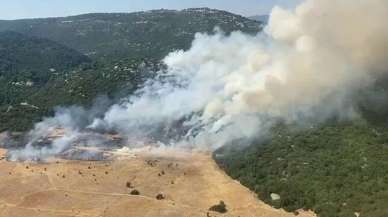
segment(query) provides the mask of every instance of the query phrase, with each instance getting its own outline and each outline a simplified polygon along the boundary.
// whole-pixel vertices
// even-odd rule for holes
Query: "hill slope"
[[[257,16],[253,16],[247,17],[250,19],[261,22],[265,24],[268,23],[269,17],[269,15],[255,15]]]
[[[54,42],[44,39],[26,36],[15,32],[0,32],[0,105],[11,105],[17,103],[21,103],[21,97],[25,97],[27,94],[31,94],[38,88],[42,87],[49,81],[50,77],[58,71],[68,70],[79,66],[83,64],[90,64],[90,59],[76,51]]]
[[[40,73],[46,74],[56,70],[62,70],[74,67],[84,63],[90,62],[90,59],[74,50],[49,40],[35,37],[31,37],[14,32],[0,32],[0,76],[13,76],[17,73],[21,74],[28,71],[38,77],[48,77],[43,75],[37,75]]]
[[[258,193],[261,199],[274,206],[284,208],[290,212],[301,208],[314,210],[321,217],[353,217],[358,213],[366,217],[381,217],[388,216],[388,209],[386,205],[388,201],[388,164],[386,160],[388,156],[388,126],[366,121],[357,121],[345,123],[328,123],[321,126],[317,126],[299,131],[286,127],[280,127],[273,130],[272,138],[264,143],[257,143],[241,150],[221,150],[215,156],[218,162],[227,172],[231,176]],[[280,200],[272,200],[270,195],[274,193],[280,195]]]
[[[147,75],[142,72],[153,63],[137,59],[126,59],[110,63],[94,63],[87,57],[74,50],[52,41],[46,39],[28,36],[13,32],[0,32],[0,130],[25,131],[44,116],[50,114],[55,106],[61,106],[77,104],[88,105],[100,94],[113,94],[120,88],[124,93],[132,92],[144,80],[141,74]]]
[[[113,98],[119,91],[121,95],[129,94],[134,91],[161,66],[160,61],[163,57],[173,50],[189,48],[196,32],[212,32],[217,25],[227,33],[238,30],[253,34],[261,30],[261,24],[243,17],[223,11],[202,8],[178,11],[161,10],[123,14],[90,14],[61,18],[33,19],[9,21],[0,21],[0,31],[15,31],[14,36],[6,38],[9,42],[4,42],[7,46],[9,51],[4,50],[4,54],[12,56],[3,59],[0,68],[3,75],[8,74],[13,76],[1,77],[1,82],[3,89],[0,102],[0,130],[24,131],[30,128],[34,122],[38,121],[44,116],[50,114],[55,106],[67,106],[75,104],[89,106],[98,95],[103,94]],[[60,43],[61,48],[46,48],[44,43]],[[28,43],[16,43],[20,41],[27,41],[28,36],[32,41]],[[88,58],[73,50],[89,55]],[[4,32],[4,37],[12,33]],[[63,45],[70,47],[66,49]]]
[[[0,21],[0,31],[10,30],[33,36],[47,38],[77,50],[94,58],[106,57],[119,59],[125,57],[162,57],[172,50],[188,48],[196,32],[212,32],[215,26],[219,26],[223,31],[228,32],[239,30],[249,33],[257,33],[261,28],[260,23],[228,12],[203,8],[178,11],[172,10],[159,10],[143,12],[129,13],[93,14],[88,14],[76,16],[59,18],[35,19],[8,21]]]

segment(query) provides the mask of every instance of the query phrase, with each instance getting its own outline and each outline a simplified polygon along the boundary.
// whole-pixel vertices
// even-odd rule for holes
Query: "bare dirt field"
[[[167,151],[159,154],[154,153],[140,152],[118,156],[112,161],[75,161],[55,160],[50,163],[31,163],[9,162],[2,157],[0,163],[0,217],[107,217],[189,217],[193,216],[268,217],[290,217],[296,215],[277,210],[257,200],[256,196],[244,187],[224,174],[217,166],[209,155],[197,153],[191,154],[175,151]],[[228,212],[224,214],[208,211],[211,206],[218,204],[221,200],[225,202]],[[315,216],[311,213],[300,213],[299,217],[308,217]],[[139,195],[130,195],[133,190],[138,190]],[[0,150],[0,156],[4,156],[6,150]],[[159,200],[155,197],[159,194]]]

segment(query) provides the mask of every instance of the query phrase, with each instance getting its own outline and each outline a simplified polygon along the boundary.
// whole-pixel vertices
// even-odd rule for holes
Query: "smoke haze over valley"
[[[355,95],[385,75],[387,63],[388,28],[380,21],[388,19],[388,4],[382,0],[370,2],[362,1],[342,1],[334,5],[324,0],[307,0],[292,10],[276,7],[272,10],[268,25],[263,33],[253,36],[238,32],[227,35],[217,28],[213,34],[197,33],[190,49],[172,52],[163,61],[167,69],[159,71],[157,77],[148,81],[133,95],[124,98],[118,103],[106,109],[96,108],[99,112],[88,111],[78,107],[64,108],[59,109],[54,117],[47,118],[36,126],[29,134],[29,141],[25,149],[10,152],[11,159],[35,159],[60,153],[69,148],[78,140],[85,137],[96,143],[104,144],[104,140],[98,141],[98,132],[115,132],[125,139],[125,144],[136,145],[161,143],[168,146],[175,146],[206,150],[214,150],[236,140],[259,138],[267,133],[270,127],[279,122],[302,125],[320,123],[330,118],[351,119],[359,116]],[[50,146],[42,148],[32,145],[42,138],[49,135],[54,130],[63,128],[66,136],[54,141]],[[366,9],[375,12],[361,17],[355,17],[351,14],[359,14]]]

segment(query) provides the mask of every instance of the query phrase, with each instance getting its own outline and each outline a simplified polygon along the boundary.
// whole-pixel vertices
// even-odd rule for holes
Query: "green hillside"
[[[74,50],[54,42],[44,39],[22,35],[14,32],[0,32],[0,125],[0,130],[9,129],[5,126],[11,126],[14,124],[26,124],[23,122],[19,122],[23,117],[33,115],[29,110],[40,110],[35,106],[28,103],[37,92],[41,91],[41,89],[48,85],[49,81],[63,71],[90,64],[91,60],[87,57]],[[25,107],[19,113],[15,112],[17,107]],[[53,93],[40,97],[44,98],[51,97]],[[30,126],[31,124],[25,125]]]
[[[0,76],[14,76],[18,74],[28,73],[32,74],[30,79],[35,82],[39,82],[39,79],[43,79],[55,70],[62,70],[74,67],[84,63],[90,62],[89,58],[72,49],[66,47],[50,40],[27,36],[14,32],[0,32]]]
[[[60,43],[87,55],[94,59],[103,57],[120,59],[129,57],[134,58],[144,57],[159,58],[163,57],[171,51],[177,49],[188,48],[196,32],[212,32],[215,26],[220,27],[223,31],[228,32],[239,30],[249,33],[257,33],[261,28],[260,22],[254,21],[228,12],[203,8],[178,11],[172,10],[158,10],[142,12],[130,13],[88,14],[76,16],[59,18],[33,19],[9,21],[0,21],[0,31],[10,30],[28,35],[46,38]]]
[[[260,198],[272,206],[284,208],[288,211],[295,211],[299,209],[306,209],[315,211],[319,217],[355,217],[357,212],[363,217],[383,217],[388,216],[388,172],[388,107],[387,78],[385,77],[375,82],[373,86],[358,92],[352,98],[360,117],[349,120],[338,119],[334,118],[323,123],[311,124],[284,125],[280,123],[272,128],[266,138],[260,138],[261,140],[242,144],[238,142],[218,150],[214,155],[215,161],[232,177],[238,180],[253,191],[257,192]],[[270,194],[276,194],[280,196],[280,200],[273,200]]]
[[[102,95],[113,97],[119,93],[124,94],[131,93],[148,78],[153,74],[149,72],[155,71],[158,66],[156,60],[148,59],[122,59],[118,61],[94,61],[74,50],[52,41],[46,39],[28,36],[13,32],[0,32],[0,130],[23,131],[28,130],[35,123],[41,120],[43,116],[50,115],[55,106],[69,106],[75,104],[89,106],[97,96]]]
[[[47,77],[47,82],[42,85],[29,85],[29,83],[22,82],[20,77],[16,83],[3,80],[2,93],[10,101],[3,102],[0,106],[0,131],[25,131],[31,128],[33,124],[41,120],[42,117],[52,114],[53,110],[56,106],[63,106],[80,105],[87,106],[91,105],[97,96],[104,95],[111,99],[117,97],[122,97],[135,91],[144,81],[154,75],[150,72],[156,71],[160,67],[158,63],[152,60],[134,59],[124,59],[120,61],[109,63],[96,63],[86,64],[70,69],[56,72]]]
[[[65,106],[75,104],[89,106],[98,95],[107,95],[111,98],[132,93],[160,67],[160,60],[171,51],[189,48],[196,32],[212,32],[217,26],[227,33],[239,30],[249,33],[255,34],[262,29],[261,23],[228,12],[203,8],[178,11],[168,10],[160,10],[134,13],[90,14],[69,17],[19,20],[9,21],[0,21],[0,130],[23,131],[27,130],[44,116],[52,113],[54,106]]]
[[[381,217],[388,216],[388,172],[388,126],[384,123],[378,123],[374,121],[359,120],[350,122],[334,122],[299,130],[289,126],[279,126],[274,128],[270,138],[263,142],[257,142],[250,146],[240,149],[225,148],[215,153],[215,158],[221,167],[231,176],[257,193],[262,200],[276,207],[282,207],[289,211],[295,211],[302,208],[314,210],[321,217],[354,217],[356,213],[360,213],[364,217]],[[280,200],[271,200],[271,193],[280,195]]]

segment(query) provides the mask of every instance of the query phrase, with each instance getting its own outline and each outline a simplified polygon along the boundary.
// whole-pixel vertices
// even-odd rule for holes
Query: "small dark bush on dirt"
[[[210,211],[221,213],[225,213],[227,212],[226,205],[224,202],[225,201],[220,201],[220,203],[209,208],[209,212]]]
[[[161,200],[165,199],[165,196],[164,195],[160,193],[160,195],[159,193],[156,197],[157,200]]]
[[[140,195],[140,192],[139,191],[135,189],[136,190],[133,190],[129,193],[132,195]]]

